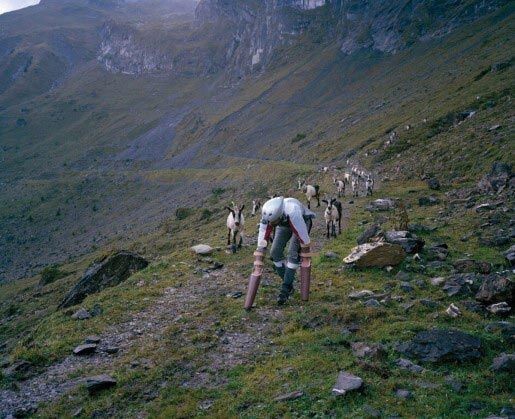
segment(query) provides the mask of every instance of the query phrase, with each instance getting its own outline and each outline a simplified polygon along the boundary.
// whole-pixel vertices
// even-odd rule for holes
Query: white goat
[[[252,207],[251,216],[254,217],[259,209],[260,209],[261,205],[261,201],[259,199],[256,199],[252,200]]]
[[[359,193],[359,181],[358,177],[352,177],[351,184],[352,193],[353,197],[358,197]]]
[[[373,192],[374,181],[373,180],[371,176],[369,175],[365,183],[366,195],[367,196],[372,196]]]
[[[319,185],[311,185],[307,184],[305,180],[300,180],[298,181],[299,185],[299,190],[301,190],[305,193],[308,205],[308,209],[310,209],[311,201],[314,198],[318,199],[317,200],[317,207],[321,206],[320,205],[320,196]]]
[[[345,181],[340,180],[336,178],[333,178],[333,182],[336,186],[338,197],[341,197],[342,195],[345,196]]]
[[[331,200],[322,200],[327,206],[324,212],[324,218],[326,222],[327,232],[327,239],[331,236],[336,237],[336,223],[338,223],[338,233],[341,234],[342,203],[333,198]]]
[[[245,205],[238,207],[232,202],[232,207],[225,207],[229,212],[227,219],[228,237],[227,246],[231,245],[231,249],[234,254],[237,248],[241,248],[243,241],[245,218],[244,220],[243,210]]]

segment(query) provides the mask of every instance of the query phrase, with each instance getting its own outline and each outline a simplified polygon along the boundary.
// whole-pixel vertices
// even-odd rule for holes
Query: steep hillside
[[[0,16],[0,417],[403,417],[513,417],[513,265],[514,213],[513,42],[515,6],[509,1],[355,0],[201,0],[196,9],[188,0],[44,0],[37,6]],[[257,219],[250,216],[250,201],[277,194],[306,198],[296,188],[300,177],[320,186],[323,197],[336,194],[333,178],[356,166],[374,175],[374,196],[352,196],[349,185],[343,198],[343,234],[327,240],[322,207],[315,208],[313,281],[310,302],[301,302],[297,290],[287,306],[277,307],[278,279],[268,261],[254,309],[243,311],[243,297],[252,265]],[[121,248],[139,254],[150,264],[117,285],[94,292],[77,305],[60,309],[64,296],[85,275]],[[387,239],[406,226],[418,247],[397,266],[357,268],[342,261],[360,241]],[[246,231],[243,248],[233,255],[226,247],[226,206],[232,201],[245,205]],[[359,392],[332,393],[340,370],[360,377],[365,384]],[[87,390],[87,377],[108,374],[111,387],[94,393]],[[194,256],[189,247],[203,242],[214,247],[210,256]],[[375,212],[375,198],[391,198],[392,209]]]

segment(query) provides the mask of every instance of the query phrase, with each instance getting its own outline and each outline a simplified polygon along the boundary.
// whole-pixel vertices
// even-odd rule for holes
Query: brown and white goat
[[[232,252],[235,253],[237,248],[241,248],[243,241],[244,229],[245,221],[243,213],[244,206],[246,205],[236,206],[233,201],[232,207],[225,207],[229,212],[226,223],[228,230],[228,234],[227,245],[231,247]]]
[[[330,238],[330,236],[336,237],[336,223],[338,223],[338,233],[341,234],[342,205],[337,199],[333,198],[329,200],[322,200],[327,206],[324,212],[324,218],[326,223],[327,231],[327,238]]]
[[[298,189],[303,191],[306,196],[307,201],[309,210],[311,207],[311,201],[313,198],[317,199],[317,207],[320,207],[320,189],[319,185],[311,185],[307,184],[305,180],[299,180],[298,183]]]

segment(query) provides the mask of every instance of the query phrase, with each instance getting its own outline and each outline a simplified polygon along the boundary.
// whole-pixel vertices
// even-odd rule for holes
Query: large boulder
[[[422,250],[425,243],[423,240],[414,235],[408,231],[396,231],[392,230],[385,233],[385,238],[386,242],[399,245],[403,248],[406,253],[411,254],[418,253]]]
[[[491,369],[496,372],[508,372],[512,374],[515,372],[515,354],[509,354],[503,353],[494,359],[492,364]]]
[[[63,308],[75,305],[83,301],[86,296],[96,293],[106,288],[115,286],[129,278],[134,273],[148,266],[148,261],[138,255],[125,251],[120,251],[89,267],[80,280],[67,294],[59,306],[59,308]]]
[[[402,247],[399,245],[382,242],[378,242],[376,243],[367,243],[356,247],[352,249],[351,254],[344,258],[344,262],[348,264],[355,264],[355,266],[359,268],[376,267],[395,266],[400,264],[404,259],[406,255]]]
[[[427,362],[461,362],[474,360],[481,357],[481,341],[470,334],[455,330],[434,329],[420,332],[410,341],[398,345],[397,350],[408,357]]]
[[[475,297],[477,301],[486,304],[492,304],[502,302],[506,302],[511,306],[513,306],[515,301],[515,283],[510,279],[508,271],[500,274],[494,274],[486,276],[478,292]]]

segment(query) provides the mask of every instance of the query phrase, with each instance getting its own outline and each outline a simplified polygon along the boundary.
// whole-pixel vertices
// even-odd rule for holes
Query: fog
[[[0,0],[0,14],[19,9],[29,6],[37,4],[41,1],[39,0]]]

